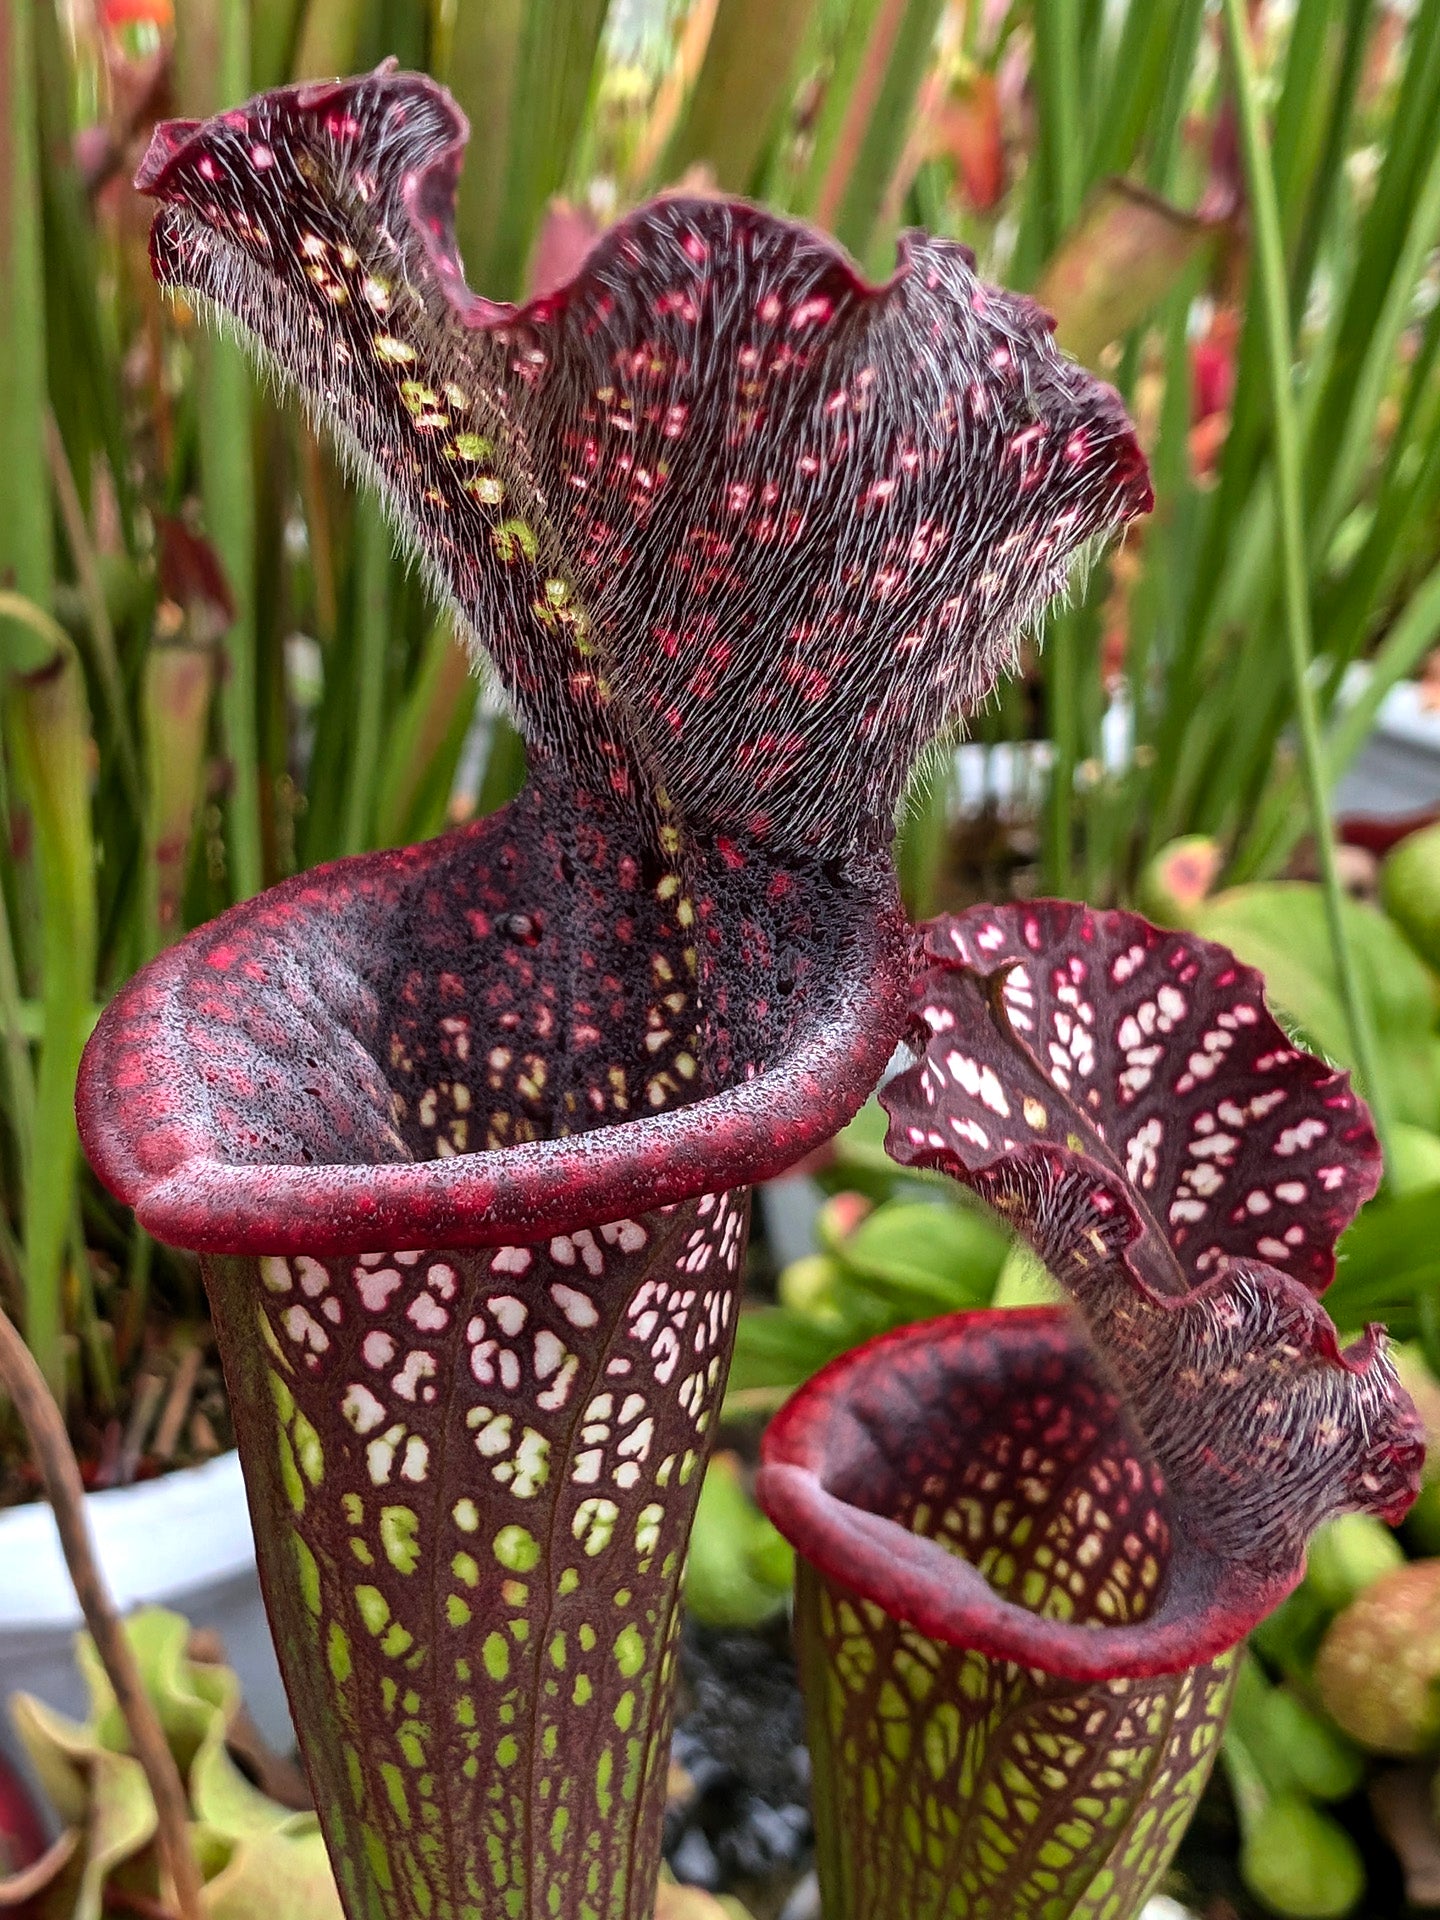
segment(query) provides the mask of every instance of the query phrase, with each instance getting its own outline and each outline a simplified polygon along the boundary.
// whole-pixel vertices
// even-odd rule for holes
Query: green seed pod
[[[1377,1580],[1334,1621],[1320,1647],[1314,1678],[1324,1707],[1344,1732],[1373,1751],[1409,1758],[1440,1747],[1440,1560],[1409,1562]]]
[[[1412,1552],[1420,1556],[1440,1555],[1440,1479],[1430,1478],[1424,1482],[1416,1501],[1404,1523],[1404,1536]]]
[[[1380,896],[1382,905],[1412,945],[1432,967],[1440,968],[1440,823],[1405,838],[1386,859],[1381,869]]]
[[[1263,1708],[1263,1724],[1267,1750],[1281,1757],[1294,1785],[1311,1798],[1324,1802],[1343,1800],[1359,1788],[1367,1768],[1363,1753],[1347,1738],[1285,1687],[1277,1687],[1266,1696]]]
[[[1289,1920],[1340,1920],[1352,1910],[1365,1888],[1365,1870],[1356,1846],[1342,1826],[1299,1796],[1283,1795],[1272,1800],[1253,1822],[1242,1847],[1239,1867],[1246,1886],[1270,1909]]]
[[[815,1254],[793,1261],[780,1272],[776,1292],[782,1305],[795,1311],[812,1314],[833,1311],[836,1306],[836,1287],[840,1272],[834,1260],[827,1255]]]
[[[1346,1514],[1322,1527],[1312,1541],[1307,1560],[1307,1584],[1328,1609],[1337,1613],[1347,1607],[1379,1577],[1405,1564],[1404,1552],[1386,1525],[1371,1514]]]
[[[1137,886],[1137,904],[1144,915],[1162,926],[1183,928],[1192,925],[1195,909],[1206,898],[1218,877],[1224,859],[1218,844],[1207,836],[1195,834],[1176,838],[1160,849],[1143,870]]]

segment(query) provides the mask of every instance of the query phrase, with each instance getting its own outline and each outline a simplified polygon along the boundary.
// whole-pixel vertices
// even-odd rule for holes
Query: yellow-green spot
[[[305,1491],[288,1433],[282,1429],[277,1435],[282,1483],[292,1508],[297,1515],[303,1514],[305,1506]]]
[[[468,1695],[461,1695],[456,1701],[454,1707],[454,1716],[457,1724],[464,1728],[473,1728],[476,1724],[476,1714],[473,1699]]]
[[[357,1809],[363,1804],[365,1787],[362,1765],[358,1751],[352,1746],[347,1744],[344,1748],[345,1763],[353,1800]]]
[[[324,1467],[323,1450],[316,1430],[303,1414],[296,1412],[293,1424],[294,1447],[301,1467],[312,1487],[319,1487],[323,1479]]]
[[[515,1764],[519,1753],[519,1745],[515,1736],[507,1734],[501,1737],[495,1748],[495,1758],[501,1768],[507,1769]]]
[[[364,1522],[364,1505],[360,1495],[348,1491],[342,1497],[342,1511],[347,1524],[358,1527]]]
[[[611,1749],[605,1748],[599,1757],[596,1768],[596,1807],[602,1819],[607,1818],[613,1805],[613,1798],[610,1788],[614,1764],[614,1757]]]
[[[418,1515],[409,1507],[397,1505],[383,1507],[380,1514],[379,1527],[381,1545],[392,1566],[400,1573],[407,1576],[413,1573],[420,1557]]]
[[[633,1690],[628,1690],[620,1696],[613,1711],[614,1724],[621,1732],[628,1732],[633,1722],[636,1700],[636,1696]]]
[[[492,541],[499,556],[505,563],[512,564],[523,555],[526,560],[533,561],[538,553],[538,541],[532,528],[523,520],[511,517],[500,523],[492,532]]]
[[[453,1575],[464,1584],[472,1588],[478,1585],[479,1577],[478,1563],[470,1554],[462,1551],[456,1554],[452,1560],[451,1566]]]
[[[309,1612],[318,1618],[321,1612],[320,1572],[315,1557],[304,1540],[297,1534],[291,1534],[292,1544],[296,1560],[298,1580],[302,1599]]]
[[[516,1523],[503,1527],[495,1537],[493,1547],[495,1557],[501,1565],[512,1571],[522,1573],[530,1571],[538,1562],[540,1551],[538,1544],[528,1530]]]
[[[567,1656],[566,1636],[562,1630],[553,1636],[549,1646],[549,1656],[554,1667],[559,1670],[563,1670],[566,1666]]]
[[[471,432],[463,432],[456,435],[452,443],[455,455],[463,460],[476,462],[490,458],[493,453],[493,446],[484,436]]]
[[[370,1548],[363,1538],[357,1535],[351,1537],[349,1542],[351,1550],[358,1563],[368,1568],[375,1564],[374,1556]]]
[[[466,1532],[475,1532],[479,1524],[479,1513],[477,1505],[473,1499],[466,1497],[459,1500],[452,1509],[452,1518],[456,1526]]]
[[[664,1510],[659,1503],[650,1503],[645,1506],[637,1517],[635,1528],[635,1546],[638,1554],[646,1556],[652,1553],[658,1543]]]
[[[411,1823],[411,1814],[405,1780],[401,1770],[391,1762],[382,1762],[380,1768],[381,1777],[386,1789],[387,1796],[396,1815],[407,1829]]]
[[[556,1808],[551,1822],[550,1843],[553,1852],[559,1853],[569,1822],[569,1810],[562,1806]]]
[[[588,1704],[593,1696],[593,1687],[590,1678],[583,1673],[576,1676],[572,1697],[573,1704],[577,1706],[584,1706]]]
[[[372,1635],[379,1634],[390,1620],[390,1613],[388,1603],[378,1589],[370,1585],[360,1585],[355,1590],[355,1598],[363,1623]]]
[[[417,1729],[407,1727],[400,1729],[397,1735],[397,1741],[403,1756],[410,1767],[418,1772],[425,1764],[423,1745]]]
[[[338,1623],[332,1623],[329,1629],[327,1648],[327,1659],[332,1676],[339,1685],[347,1682],[352,1672],[352,1656],[348,1637]]]
[[[566,1597],[577,1589],[579,1585],[579,1578],[578,1569],[568,1568],[562,1571],[557,1586],[557,1592],[560,1597]]]
[[[385,1633],[381,1641],[381,1650],[387,1657],[398,1658],[409,1650],[413,1644],[413,1637],[399,1622],[393,1622]]]
[[[597,1637],[594,1627],[587,1623],[583,1623],[579,1628],[577,1636],[582,1650],[588,1653],[593,1650],[597,1643]]]
[[[509,1648],[500,1632],[492,1632],[487,1636],[482,1649],[482,1656],[487,1672],[491,1679],[498,1682],[505,1679],[509,1672]]]
[[[645,1648],[642,1636],[634,1625],[630,1624],[621,1630],[613,1644],[613,1652],[616,1663],[623,1677],[632,1678],[640,1672],[645,1662]]]
[[[295,1412],[295,1405],[293,1394],[284,1380],[271,1369],[267,1376],[279,1418],[284,1425],[289,1426]]]
[[[459,1595],[451,1593],[446,1600],[446,1614],[450,1625],[458,1629],[470,1623],[472,1616],[470,1605]]]
[[[386,364],[399,365],[406,365],[414,362],[417,357],[415,349],[393,335],[381,334],[374,338],[374,350],[377,358]]]
[[[380,1833],[367,1823],[362,1830],[363,1842],[368,1864],[379,1888],[386,1893],[393,1891],[393,1879],[385,1843]]]

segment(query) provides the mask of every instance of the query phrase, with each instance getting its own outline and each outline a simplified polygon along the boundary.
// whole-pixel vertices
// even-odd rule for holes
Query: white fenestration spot
[[[488,1300],[487,1306],[503,1333],[513,1339],[524,1329],[528,1316],[528,1306],[513,1295],[501,1295]]]
[[[946,1060],[946,1068],[953,1082],[972,1098],[977,1098],[992,1112],[1002,1119],[1010,1117],[1010,1108],[998,1077],[989,1065],[980,1063],[957,1049],[951,1049]]]
[[[375,1394],[363,1383],[352,1383],[347,1389],[342,1402],[342,1414],[354,1429],[362,1436],[371,1432],[383,1422],[385,1415],[384,1406]]]
[[[393,1336],[381,1329],[373,1329],[366,1335],[362,1345],[362,1355],[367,1365],[378,1371],[387,1367],[393,1362],[397,1348]]]
[[[426,1278],[430,1290],[443,1301],[450,1302],[454,1300],[458,1287],[458,1277],[453,1267],[446,1263],[441,1262],[433,1265],[429,1268]]]
[[[1127,1143],[1125,1157],[1127,1175],[1131,1182],[1147,1190],[1153,1187],[1157,1176],[1159,1153],[1164,1137],[1164,1127],[1158,1115],[1151,1115],[1141,1126]]]
[[[319,1356],[328,1350],[330,1343],[329,1335],[306,1306],[297,1303],[286,1309],[281,1316],[282,1323],[289,1338],[314,1356]]]
[[[417,1296],[411,1303],[407,1311],[407,1317],[418,1330],[425,1333],[439,1333],[449,1324],[449,1314],[428,1291]]]
[[[387,1267],[367,1272],[363,1267],[355,1270],[354,1278],[363,1304],[368,1311],[376,1313],[383,1311],[394,1293],[402,1284],[402,1278],[398,1270]]]
[[[534,1343],[534,1371],[539,1380],[546,1380],[560,1367],[566,1357],[566,1349],[557,1335],[549,1329],[542,1329],[536,1332]]]
[[[401,1368],[391,1381],[392,1390],[406,1400],[413,1402],[417,1399],[422,1383],[434,1377],[437,1370],[433,1355],[425,1350],[416,1348],[409,1351]],[[434,1388],[427,1390],[426,1398],[433,1398]]]
[[[491,1470],[496,1479],[509,1485],[510,1492],[518,1499],[531,1499],[548,1481],[549,1440],[528,1425],[523,1431],[512,1460],[502,1460]]]
[[[329,1286],[329,1274],[322,1264],[310,1257],[301,1255],[295,1260],[295,1271],[302,1291],[309,1299],[315,1299],[327,1291]]]
[[[1191,1092],[1203,1081],[1210,1079],[1221,1067],[1225,1056],[1234,1044],[1233,1033],[1216,1025],[1208,1030],[1201,1036],[1198,1048],[1189,1054],[1186,1064],[1186,1070],[1175,1083],[1176,1092],[1183,1095]]]
[[[1278,1156],[1289,1157],[1307,1150],[1326,1135],[1327,1128],[1324,1122],[1314,1117],[1307,1117],[1282,1130],[1275,1143],[1274,1151]]]
[[[587,1272],[594,1277],[600,1276],[604,1269],[604,1257],[592,1234],[587,1229],[580,1229],[572,1237],[574,1246]]]
[[[393,1471],[396,1453],[405,1435],[404,1425],[396,1424],[387,1430],[385,1434],[371,1441],[366,1450],[367,1467],[372,1483],[377,1486],[387,1485]]]
[[[263,1284],[269,1292],[280,1295],[290,1292],[294,1288],[288,1262],[282,1258],[267,1256],[261,1258],[259,1264],[260,1276]]]
[[[566,1403],[579,1368],[578,1357],[572,1354],[567,1354],[550,1386],[537,1395],[537,1406],[548,1412],[557,1411]]]
[[[532,1248],[520,1246],[505,1246],[497,1249],[491,1256],[491,1271],[498,1274],[520,1275],[528,1271],[533,1259]]]
[[[1114,959],[1111,966],[1112,981],[1117,985],[1123,985],[1135,974],[1144,962],[1146,949],[1142,944],[1135,944]]]
[[[599,1314],[594,1303],[587,1295],[558,1282],[550,1287],[551,1298],[569,1323],[579,1328],[588,1328],[598,1324]]]
[[[623,1254],[632,1254],[638,1252],[648,1243],[649,1236],[647,1230],[638,1222],[628,1219],[603,1224],[599,1229],[601,1239],[607,1244],[616,1245]]]

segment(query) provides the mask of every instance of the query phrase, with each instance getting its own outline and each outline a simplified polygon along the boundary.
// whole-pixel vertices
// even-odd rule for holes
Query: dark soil
[[[677,1879],[710,1891],[736,1895],[759,1920],[777,1920],[790,1901],[792,1915],[806,1902],[802,1882],[814,1863],[803,1711],[786,1620],[765,1632],[718,1633],[687,1622],[682,1646],[680,1699],[672,1755],[671,1797],[665,1832],[665,1857]],[[1218,1767],[1161,1889],[1204,1920],[1275,1920],[1245,1891],[1237,1868],[1241,1834],[1222,1766]],[[1331,1810],[1350,1830],[1366,1859],[1367,1891],[1352,1920],[1397,1920],[1408,1913],[1399,1863],[1380,1833],[1363,1794]]]
[[[773,1920],[812,1862],[812,1832],[808,1801],[810,1767],[804,1736],[803,1708],[785,1620],[769,1633],[721,1633],[687,1622],[682,1645],[680,1695],[672,1754],[671,1798],[665,1830],[665,1857],[678,1880],[712,1891],[736,1894],[759,1920]]]

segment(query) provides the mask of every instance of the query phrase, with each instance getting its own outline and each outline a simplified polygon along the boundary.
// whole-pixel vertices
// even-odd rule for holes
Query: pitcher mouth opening
[[[76,1105],[85,1148],[103,1181],[159,1238],[203,1252],[342,1252],[424,1244],[479,1245],[538,1237],[769,1177],[842,1126],[873,1089],[905,1021],[911,940],[887,868],[855,879],[814,863],[745,862],[743,848],[679,874],[646,859],[586,795],[539,781],[498,814],[418,847],[352,858],[283,883],[191,935],[129,983],[101,1019],[83,1062]]]
[[[1241,1564],[1209,1553],[1193,1540],[1129,1410],[1067,1310],[1046,1307],[969,1313],[900,1330],[838,1359],[802,1388],[766,1431],[756,1495],[797,1551],[823,1578],[931,1639],[1075,1682],[1151,1677],[1196,1666],[1232,1646],[1299,1578],[1263,1579]]]

